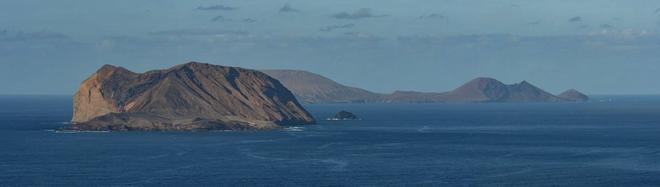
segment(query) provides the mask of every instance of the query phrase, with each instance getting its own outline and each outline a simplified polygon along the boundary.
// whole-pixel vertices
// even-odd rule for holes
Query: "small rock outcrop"
[[[341,111],[334,115],[334,117],[327,119],[332,121],[337,120],[357,120],[361,119],[359,118],[354,114],[350,112],[346,111]]]
[[[558,96],[563,99],[576,102],[584,102],[589,100],[589,97],[585,94],[578,91],[574,89],[570,89],[564,92],[559,95]]]
[[[135,73],[123,68],[109,65],[104,66],[82,83],[73,100],[74,106],[72,130],[149,130],[168,131],[266,129],[278,128],[283,125],[299,125],[315,123],[314,119],[298,102],[292,93],[277,80],[259,71],[192,62],[163,70],[156,70],[143,73]]]

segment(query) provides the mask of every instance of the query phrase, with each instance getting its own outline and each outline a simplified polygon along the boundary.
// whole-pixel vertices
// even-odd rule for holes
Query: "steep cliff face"
[[[580,102],[588,101],[589,99],[589,97],[585,94],[574,89],[570,89],[564,92],[559,95],[558,96],[566,100]]]
[[[74,129],[89,130],[191,130],[204,129],[208,130],[245,129],[259,129],[276,128],[280,125],[297,125],[314,123],[314,119],[297,101],[291,92],[278,81],[261,72],[233,67],[228,67],[192,62],[163,70],[156,70],[140,74],[131,72],[123,68],[106,65],[82,83],[79,90],[74,97],[74,113],[72,121]]]
[[[105,65],[81,84],[78,92],[74,96],[73,105],[74,109],[74,113],[72,121],[74,123],[84,122],[96,117],[115,112],[120,112],[118,106],[113,101],[111,96],[104,92],[104,86],[110,85],[107,82],[116,82],[117,77],[133,76],[137,75],[123,68],[109,65]]]

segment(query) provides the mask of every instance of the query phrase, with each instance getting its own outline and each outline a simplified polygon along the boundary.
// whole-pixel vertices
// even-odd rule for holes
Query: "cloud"
[[[287,3],[288,4],[286,4],[278,10],[280,11],[278,12],[289,13],[296,13],[301,11],[292,7]]]
[[[624,38],[629,39],[637,39],[644,40],[644,42],[657,44],[658,39],[660,39],[660,35],[659,34],[654,32],[650,32],[646,30],[624,29],[604,29],[602,30],[590,33],[589,32],[589,36],[604,37],[616,39]],[[650,38],[655,38],[653,39],[648,39]]]
[[[614,28],[614,26],[609,24],[603,24],[599,26],[602,28],[607,29]]]
[[[541,24],[541,21],[537,20],[538,21],[535,21],[527,23],[529,25],[536,25]]]
[[[572,22],[581,22],[582,20],[583,19],[579,16],[578,16],[571,18],[567,21]]]
[[[660,8],[659,8],[654,11],[656,13],[660,13]]]
[[[354,24],[346,24],[344,25],[331,25],[321,28],[320,31],[327,32],[332,31],[338,29],[346,29],[351,28],[355,26]]]
[[[445,19],[446,17],[444,15],[436,13],[430,13],[432,14],[423,15],[417,18],[422,19]]]
[[[504,48],[510,48],[518,50],[529,47],[542,49],[563,48],[567,48],[572,47],[576,48],[587,49],[582,47],[590,46],[596,43],[606,47],[620,45],[635,45],[640,46],[651,45],[660,47],[660,35],[644,30],[627,30],[603,29],[584,35],[526,36],[506,34],[463,35],[445,36],[401,36],[397,38],[397,41],[402,44],[422,46],[427,45],[441,47],[465,47],[469,48],[478,47],[484,47],[493,49]]]
[[[213,22],[219,21],[228,20],[224,18],[224,17],[220,15],[218,16],[217,16],[211,19],[211,21],[215,21]]]
[[[177,30],[172,30],[158,31],[149,33],[149,35],[156,36],[177,36],[181,37],[182,36],[215,36],[236,35],[248,35],[249,33],[245,31],[227,30],[204,29],[203,29],[181,29]]]
[[[237,7],[233,7],[222,5],[210,5],[212,6],[208,6],[204,7],[205,6],[200,6],[196,8],[197,10],[208,11],[213,11],[217,10],[228,11],[236,10],[238,9]]]
[[[45,40],[54,41],[69,40],[70,38],[69,36],[64,34],[53,32],[44,31],[34,32],[25,32],[21,31],[15,32],[11,32],[6,30],[2,30],[1,32],[0,30],[0,41],[41,41]]]
[[[217,22],[218,21],[226,21],[230,22],[235,20],[232,19],[228,18],[223,17],[225,16],[220,15],[218,16],[217,16],[211,19],[211,21]],[[250,18],[246,18],[244,19],[236,20],[237,21],[239,21],[247,23],[253,23],[257,21],[257,20]]]
[[[340,19],[358,19],[369,18],[384,17],[388,15],[376,15],[371,12],[371,9],[365,8],[361,8],[351,13],[347,12],[343,12],[337,13],[332,15],[333,18]]]
[[[386,38],[380,37],[372,34],[361,32],[344,32],[343,35],[352,39],[357,39],[373,41],[381,41],[386,40]]]

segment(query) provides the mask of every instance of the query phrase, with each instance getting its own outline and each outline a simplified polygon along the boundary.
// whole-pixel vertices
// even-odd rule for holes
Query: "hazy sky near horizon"
[[[81,82],[103,64],[114,64],[138,72],[194,61],[259,69],[299,69],[318,73],[342,83],[384,93],[396,90],[438,91],[450,90],[475,77],[494,77],[508,84],[526,80],[553,93],[573,88],[592,94],[660,94],[660,1],[652,0],[364,0],[107,0],[2,0],[0,7],[0,94],[73,94]]]

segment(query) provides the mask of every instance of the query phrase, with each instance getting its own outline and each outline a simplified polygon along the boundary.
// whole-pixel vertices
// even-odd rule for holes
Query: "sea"
[[[181,132],[73,132],[56,130],[68,126],[72,111],[72,96],[0,96],[0,186],[660,186],[660,96],[594,96],[592,101],[584,103],[543,103],[421,104],[324,104],[304,105],[319,122],[315,125],[292,127],[269,131]],[[340,110],[347,110],[359,116],[362,120],[348,121],[324,121]]]

